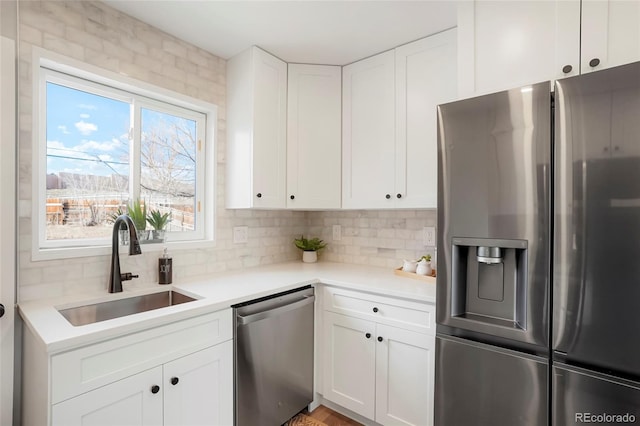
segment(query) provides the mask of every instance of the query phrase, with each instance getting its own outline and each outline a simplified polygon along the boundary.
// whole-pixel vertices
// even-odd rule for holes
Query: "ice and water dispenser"
[[[452,316],[480,322],[524,329],[526,322],[526,305],[525,301],[527,273],[527,240],[460,238],[452,238]]]

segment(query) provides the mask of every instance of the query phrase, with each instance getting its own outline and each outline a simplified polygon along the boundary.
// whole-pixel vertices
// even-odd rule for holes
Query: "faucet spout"
[[[121,224],[125,224],[129,232],[129,255],[137,255],[141,254],[141,250],[135,226],[131,218],[128,215],[124,214],[115,219],[112,234],[112,249],[110,275],[108,291],[111,293],[122,292],[122,275],[120,271],[119,252],[119,232]]]

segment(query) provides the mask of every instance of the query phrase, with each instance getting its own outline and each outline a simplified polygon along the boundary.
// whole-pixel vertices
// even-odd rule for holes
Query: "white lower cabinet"
[[[368,418],[373,418],[375,414],[375,381],[376,377],[375,358],[375,323],[343,315],[327,312],[324,318],[324,350],[324,397],[340,405]]]
[[[52,415],[52,425],[70,426],[129,425],[162,425],[166,426],[209,425],[230,425],[233,421],[232,406],[233,372],[233,349],[231,340],[226,342],[181,358],[54,405]]]
[[[233,425],[233,345],[231,340],[218,345],[168,363],[163,366],[164,380],[164,426],[209,425]]]
[[[433,424],[433,396],[435,361],[434,356],[435,338],[432,332],[419,332],[395,326],[406,313],[396,306],[383,305],[372,299],[373,307],[371,311],[381,319],[366,319],[325,311],[323,322],[324,333],[323,348],[323,398],[383,425],[408,425],[425,426]],[[353,309],[343,304],[339,309],[351,309],[355,315],[362,316],[353,304]],[[411,309],[415,308],[415,303],[411,302]],[[392,313],[398,313],[397,319]]]
[[[231,309],[197,316],[114,338],[108,338],[80,347],[49,354],[29,329],[25,329],[24,340],[23,396],[23,421],[24,425],[83,426],[115,425],[192,426],[198,425],[225,426],[233,424],[233,354]]]
[[[78,425],[89,426],[128,425],[154,426],[163,424],[163,397],[161,392],[152,393],[153,386],[158,386],[162,381],[162,367],[159,366],[68,400],[54,405],[52,409],[52,425],[74,426]]]
[[[434,356],[435,346],[435,337],[393,327],[378,324],[376,327],[377,339],[383,338],[381,342],[376,342],[376,422],[386,425],[433,425],[433,397],[435,360]]]

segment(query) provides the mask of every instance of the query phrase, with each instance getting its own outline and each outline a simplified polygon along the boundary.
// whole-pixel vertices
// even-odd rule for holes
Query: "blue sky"
[[[130,127],[130,105],[126,103],[47,82],[47,121],[46,125],[47,151],[47,173],[67,172],[102,175],[110,175],[116,173],[128,175],[129,148],[127,135]]]

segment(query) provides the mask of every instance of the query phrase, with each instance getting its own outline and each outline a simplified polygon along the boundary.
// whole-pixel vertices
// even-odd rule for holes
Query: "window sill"
[[[62,248],[40,248],[32,250],[32,261],[59,260],[64,259],[111,255],[111,248],[108,244],[103,246],[68,247]],[[152,252],[161,252],[166,247],[170,252],[195,249],[212,248],[216,247],[216,240],[200,240],[198,241],[177,241],[171,242],[142,244],[141,249],[143,253]],[[127,246],[120,245],[120,253],[126,253]]]

